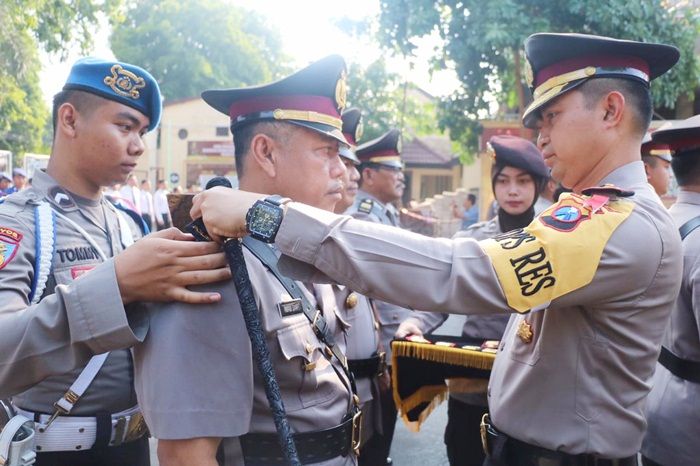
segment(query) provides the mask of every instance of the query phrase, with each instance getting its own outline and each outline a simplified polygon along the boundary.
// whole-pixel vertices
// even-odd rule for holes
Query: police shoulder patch
[[[621,199],[615,199],[599,194],[588,196],[573,194],[564,194],[557,203],[547,209],[527,227],[502,234],[479,243],[491,260],[509,306],[519,312],[526,312],[544,305],[565,294],[583,287],[590,283],[595,275],[605,246],[616,229],[632,212],[635,203]]]
[[[374,206],[374,201],[371,199],[362,199],[358,207],[358,212],[364,213],[367,214],[371,213]]]
[[[4,227],[0,227],[0,270],[12,261],[16,254],[23,235],[20,233],[12,229]]]

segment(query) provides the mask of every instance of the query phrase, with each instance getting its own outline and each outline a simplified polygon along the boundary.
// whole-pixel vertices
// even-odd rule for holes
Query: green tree
[[[355,63],[349,65],[348,74],[348,107],[356,107],[362,110],[364,131],[361,141],[367,141],[379,136],[392,128],[402,129],[404,140],[409,140],[416,136],[441,133],[437,123],[437,113],[435,98],[426,94],[415,86],[402,80],[398,74],[388,71],[385,63],[381,58],[364,68]]]
[[[605,35],[626,39],[675,44],[681,51],[681,61],[672,71],[654,83],[652,91],[656,108],[672,108],[679,96],[690,93],[696,86],[700,75],[694,45],[699,29],[700,16],[690,8],[672,8],[664,0],[570,0],[563,2],[551,0],[494,0],[487,2],[471,0],[381,0],[380,35],[381,42],[399,53],[410,57],[415,47],[413,39],[438,33],[442,43],[432,58],[434,67],[442,67],[449,63],[453,65],[462,84],[455,94],[442,103],[440,110],[441,123],[450,129],[452,138],[474,147],[479,130],[477,120],[493,114],[492,107],[497,101],[501,113],[522,112],[528,95],[522,75],[524,60],[522,49],[523,40],[530,34],[543,31],[558,32],[576,32]]]
[[[111,14],[118,8],[118,1],[105,0],[101,1],[83,0],[76,2],[45,0],[10,1],[0,2],[0,16],[2,23],[0,30],[0,149],[11,150],[15,155],[15,165],[21,164],[22,154],[26,151],[38,151],[47,150],[42,143],[48,111],[43,101],[39,84],[39,74],[40,70],[39,49],[64,55],[72,46],[78,46],[85,50],[89,49],[92,37],[91,31],[100,13]]]
[[[128,4],[124,21],[115,25],[110,40],[113,51],[119,59],[138,64],[148,70],[158,79],[163,95],[168,99],[186,98],[199,95],[204,89],[216,87],[233,87],[257,84],[271,80],[285,70],[284,66],[288,60],[281,52],[281,42],[278,34],[267,26],[262,18],[256,13],[236,7],[222,0],[147,0]]]

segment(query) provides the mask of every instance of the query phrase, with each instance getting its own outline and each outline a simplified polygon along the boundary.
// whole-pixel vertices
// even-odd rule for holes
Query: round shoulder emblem
[[[578,208],[573,206],[567,205],[558,208],[553,212],[552,217],[561,222],[568,223],[572,223],[576,222],[581,218],[582,214]]]

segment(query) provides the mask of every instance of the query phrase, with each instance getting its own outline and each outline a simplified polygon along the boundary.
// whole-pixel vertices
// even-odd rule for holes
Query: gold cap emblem
[[[486,154],[489,156],[493,163],[495,163],[496,159],[496,153],[493,147],[490,142],[486,142]]]
[[[400,135],[397,140],[396,147],[397,152],[400,154],[402,151],[402,146],[403,146],[402,142],[402,138]]]
[[[355,307],[358,303],[358,297],[356,293],[355,292],[351,292],[347,297],[345,303],[347,307],[347,308],[351,309]]]
[[[534,75],[533,70],[531,64],[527,58],[524,62],[524,77],[528,86],[528,87],[532,89],[534,80]]]
[[[529,343],[532,342],[533,336],[533,332],[531,324],[524,319],[520,323],[518,327],[517,334],[520,339],[525,343]]]
[[[116,93],[124,97],[129,97],[133,99],[138,99],[140,95],[139,89],[145,88],[146,84],[144,79],[129,71],[124,69],[121,65],[116,64],[111,67],[111,76],[106,76],[103,81],[107,85]]]
[[[364,127],[363,122],[361,117],[360,117],[355,130],[355,141],[358,142],[362,136],[364,131]]]
[[[346,98],[347,90],[346,79],[346,75],[343,71],[336,84],[335,92],[335,96],[336,104],[340,112],[342,112],[346,105]]]

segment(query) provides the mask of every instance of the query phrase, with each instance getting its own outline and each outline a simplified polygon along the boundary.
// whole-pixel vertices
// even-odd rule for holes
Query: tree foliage
[[[145,0],[128,5],[123,22],[115,25],[110,39],[112,48],[118,59],[138,64],[151,72],[156,78],[166,99],[173,99],[197,96],[205,89],[219,87],[233,87],[257,84],[271,80],[284,70],[287,59],[281,53],[281,41],[277,33],[268,27],[260,15],[234,6],[222,0]]]
[[[523,42],[526,37],[535,32],[575,32],[604,35],[625,39],[674,44],[681,50],[681,60],[671,72],[653,83],[652,92],[656,106],[672,108],[679,96],[690,93],[697,86],[699,74],[697,58],[694,54],[694,45],[699,29],[700,14],[690,8],[671,8],[665,0],[568,0],[564,2],[552,0],[493,0],[486,2],[475,0],[381,0],[380,35],[382,43],[401,54],[411,55],[415,48],[415,39],[432,34],[438,34],[442,43],[432,58],[434,67],[443,67],[447,62],[453,65],[461,82],[461,88],[441,105],[441,123],[450,129],[452,137],[473,146],[478,132],[477,120],[493,114],[494,101],[502,114],[519,110],[523,107],[523,85],[521,70],[524,65]]]
[[[368,141],[381,135],[392,128],[401,129],[404,140],[410,140],[412,137],[440,133],[437,123],[437,111],[435,99],[409,83],[404,82],[398,74],[388,71],[383,60],[379,59],[364,68],[355,63],[349,65],[348,76],[348,107],[356,107],[363,111],[363,120],[364,132],[361,142]]]
[[[110,14],[117,10],[118,1],[105,0],[101,1],[85,0],[71,2],[63,0],[29,0],[25,1],[7,0],[0,3],[0,16],[2,23],[0,30],[0,148],[12,151],[15,155],[15,165],[20,163],[18,155],[24,152],[45,150],[42,144],[48,112],[43,100],[39,84],[40,61],[39,50],[65,55],[68,49],[77,45],[86,51],[92,43],[92,26],[96,23],[99,14]]]

